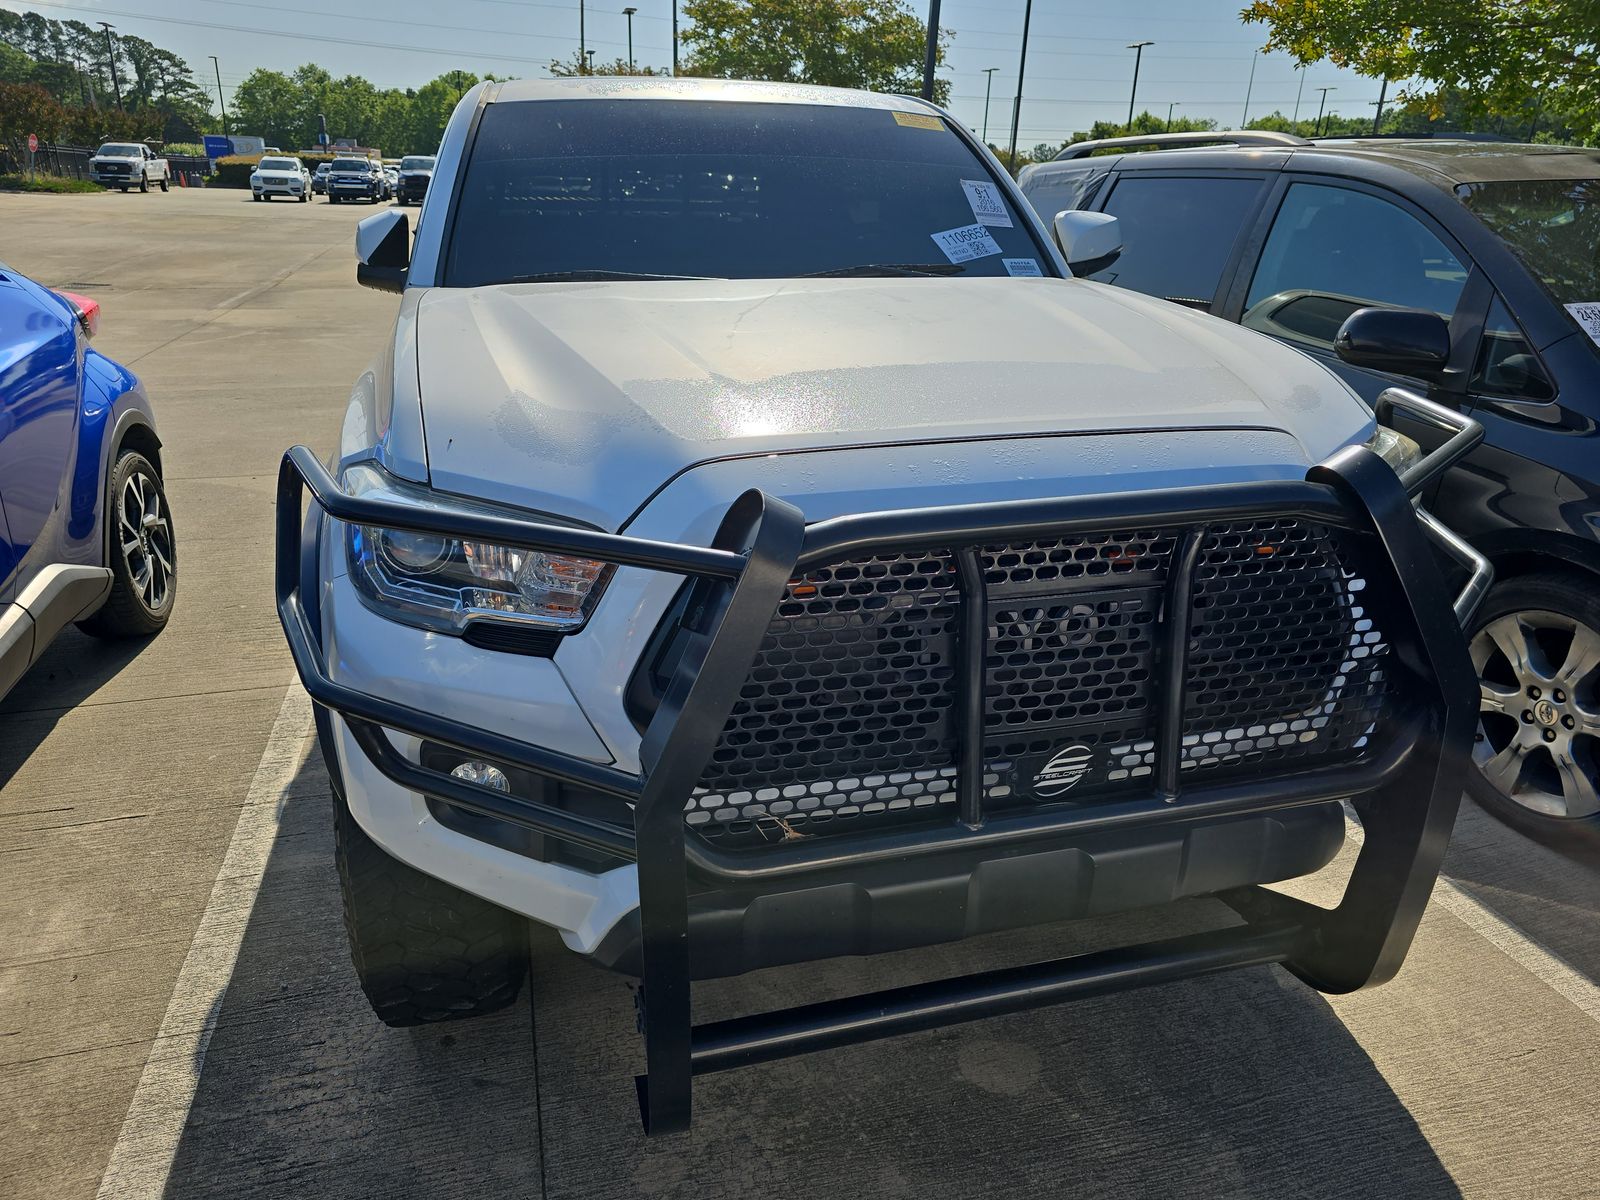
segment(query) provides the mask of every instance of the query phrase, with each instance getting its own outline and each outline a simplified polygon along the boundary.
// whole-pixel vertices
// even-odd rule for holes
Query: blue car
[[[173,526],[161,478],[161,447],[144,387],[130,371],[90,347],[99,319],[99,306],[90,299],[46,289],[0,263],[0,696],[4,695],[69,622],[98,637],[144,637],[162,630],[172,613],[176,584]]]

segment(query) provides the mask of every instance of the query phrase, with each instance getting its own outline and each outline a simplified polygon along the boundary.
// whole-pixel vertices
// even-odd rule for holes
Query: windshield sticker
[[[960,183],[965,192],[975,220],[983,226],[1011,228],[1013,224],[998,188],[989,182],[962,179]]]
[[[975,224],[935,233],[930,235],[951,263],[960,263],[1002,253],[1001,248],[984,226]]]
[[[1587,302],[1585,303],[1569,303],[1564,306],[1581,327],[1596,344],[1600,346],[1600,302]]]
[[[1043,273],[1036,259],[1030,258],[1003,258],[1002,264],[1008,275],[1015,277],[1042,277]]]
[[[944,126],[940,118],[929,114],[913,113],[894,110],[892,116],[896,123],[905,127],[937,131],[942,131]]]

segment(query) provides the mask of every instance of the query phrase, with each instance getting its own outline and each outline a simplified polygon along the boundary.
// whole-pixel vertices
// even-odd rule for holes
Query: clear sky
[[[337,75],[361,74],[380,86],[415,87],[450,69],[518,76],[544,75],[549,59],[568,57],[578,44],[579,0],[234,0],[0,0],[0,6],[65,19],[113,22],[118,32],[137,35],[184,55],[207,87],[216,88],[208,55],[218,56],[227,93],[255,66],[284,70],[312,60]],[[1126,119],[1134,56],[1127,43],[1148,39],[1138,77],[1138,106],[1162,114],[1175,102],[1175,115],[1215,118],[1223,128],[1237,126],[1244,115],[1253,52],[1263,41],[1262,27],[1243,25],[1237,16],[1245,0],[1035,0],[1030,34],[1019,140],[1024,148],[1042,141],[1056,142],[1098,119]],[[983,124],[987,67],[995,67],[988,138],[1002,144],[1009,136],[1011,101],[1015,94],[1024,0],[943,0],[941,24],[955,35],[945,73],[953,79],[953,112],[975,129]],[[670,66],[672,0],[586,0],[586,42],[602,58],[626,55],[627,25],[621,9],[633,2],[634,59],[642,65]],[[1321,87],[1329,87],[1328,108],[1346,115],[1372,114],[1380,84],[1324,63],[1305,69],[1301,116],[1314,117]],[[1248,113],[1293,112],[1301,80],[1290,57],[1278,53],[1256,59]],[[925,0],[912,4],[925,15]]]

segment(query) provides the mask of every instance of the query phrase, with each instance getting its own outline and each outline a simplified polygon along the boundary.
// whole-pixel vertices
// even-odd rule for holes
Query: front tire
[[[146,194],[150,191],[148,177],[142,177],[139,184],[139,191]]]
[[[527,972],[526,922],[516,915],[407,866],[385,853],[357,823],[344,800],[335,792],[335,853],[340,880],[345,925],[358,981],[375,1014],[390,1027],[406,1027],[479,1016],[505,1008],[515,1001]]]
[[[164,177],[159,182],[159,188],[162,193],[167,193],[169,190],[169,182],[168,178]]]
[[[142,454],[125,449],[116,460],[108,482],[105,511],[107,527],[108,563],[114,577],[111,592],[103,606],[79,625],[86,633],[103,638],[145,637],[161,631],[167,624],[176,598],[176,557],[172,521],[158,471]]]
[[[1480,682],[1480,723],[1474,746],[1474,768],[1468,775],[1468,793],[1492,815],[1521,832],[1552,845],[1568,845],[1578,840],[1600,845],[1600,600],[1591,581],[1563,573],[1543,573],[1511,578],[1490,589],[1471,634],[1471,654]]]

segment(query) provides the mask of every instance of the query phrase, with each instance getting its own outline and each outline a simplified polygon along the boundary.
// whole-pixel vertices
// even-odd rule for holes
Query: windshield
[[[988,275],[1053,273],[1048,259],[979,156],[940,118],[929,114],[818,105],[664,100],[540,101],[491,104],[483,116],[460,196],[445,273],[447,285],[474,286],[522,279],[676,277],[779,278],[826,274],[899,275]]]
[[[287,171],[296,172],[300,170],[300,165],[297,160],[285,158],[264,158],[259,161],[258,169],[264,171]]]
[[[1513,251],[1562,305],[1588,305],[1600,302],[1600,178],[1577,180],[1496,181],[1463,186],[1459,193],[1466,206],[1507,242]]]
[[[408,171],[432,170],[435,164],[434,156],[410,156],[403,159],[400,164],[400,169]]]
[[[142,152],[142,147],[135,144],[108,143],[101,146],[97,152],[97,156],[120,157],[139,157]]]
[[[331,170],[345,172],[368,172],[372,168],[368,160],[354,159],[335,159],[331,165]]]

